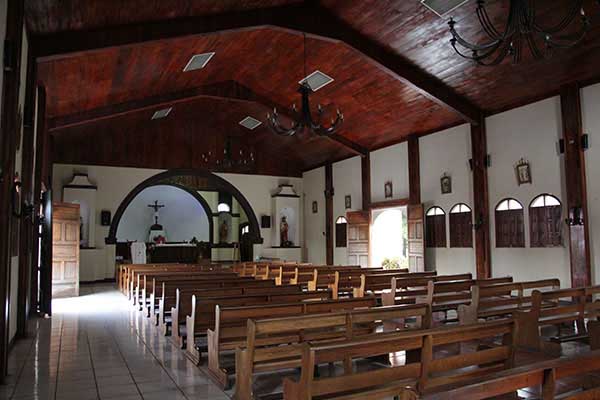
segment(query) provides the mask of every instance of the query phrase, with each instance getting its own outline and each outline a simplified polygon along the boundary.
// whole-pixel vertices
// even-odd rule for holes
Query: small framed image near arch
[[[495,208],[495,219],[496,247],[501,248],[512,248],[525,247],[524,228],[524,218],[523,207],[521,203],[515,199],[511,198],[507,198],[500,201]]]
[[[562,246],[562,204],[558,198],[549,194],[542,194],[533,199],[529,206],[530,242],[530,247],[557,247]]]

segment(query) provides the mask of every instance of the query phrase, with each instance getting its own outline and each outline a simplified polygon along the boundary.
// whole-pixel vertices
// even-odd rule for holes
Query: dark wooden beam
[[[370,153],[367,153],[365,157],[361,158],[361,171],[362,193],[362,209],[366,211],[370,209],[371,197],[371,172]]]
[[[412,205],[421,204],[420,172],[420,164],[419,141],[418,137],[410,137],[408,141],[408,160],[409,182],[409,203]]]
[[[150,22],[83,32],[71,33],[63,32],[36,38],[43,55],[52,55],[141,42],[193,34],[207,33],[231,29],[268,25],[277,26],[328,38],[336,39],[344,42],[366,56],[371,61],[383,70],[438,104],[457,113],[465,120],[473,124],[479,123],[480,110],[466,98],[462,97],[436,77],[425,72],[400,55],[360,33],[317,2],[310,1],[302,4],[210,16],[186,18],[157,22]]]
[[[410,199],[408,198],[400,198],[402,199],[397,199],[387,200],[376,202],[371,202],[369,206],[369,209],[373,210],[374,209],[391,208],[396,207],[401,207],[406,206],[410,204]]]
[[[487,166],[487,144],[485,124],[485,120],[482,115],[479,125],[471,125],[471,129],[473,184],[473,204],[475,223],[475,249],[477,278],[482,279],[491,277],[491,265],[490,230],[489,217],[490,213],[489,206]]]
[[[326,265],[334,265],[334,249],[333,226],[333,198],[334,194],[333,179],[333,173],[332,164],[328,163],[325,167],[325,214],[326,222],[325,220],[326,252]]]
[[[581,141],[583,133],[580,94],[580,89],[577,83],[564,86],[561,90],[561,108],[563,127],[563,138],[565,145],[564,157],[568,218],[574,218],[574,214],[580,211],[584,221],[580,224],[569,224],[569,241],[571,272],[571,287],[589,286],[591,281],[590,246],[589,237],[586,178],[584,150]]]
[[[11,257],[13,235],[11,229],[18,229],[18,225],[13,223],[12,208],[13,180],[15,169],[16,139],[18,126],[17,122],[21,69],[21,60],[24,14],[24,0],[8,0],[7,7],[6,20],[0,22],[6,29],[4,52],[3,85],[1,91],[1,97],[2,116],[0,124],[0,263],[0,335],[0,383],[4,383],[7,373],[7,358],[9,346],[9,324],[10,297]]]

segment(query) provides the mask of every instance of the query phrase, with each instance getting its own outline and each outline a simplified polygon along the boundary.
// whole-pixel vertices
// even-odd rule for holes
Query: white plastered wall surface
[[[100,225],[100,211],[105,210],[110,211],[113,217],[120,204],[131,191],[141,182],[165,170],[137,168],[113,167],[86,165],[54,164],[53,169],[53,189],[55,193],[55,199],[60,200],[62,195],[62,187],[71,181],[74,172],[87,173],[91,182],[98,186],[96,202],[96,249],[90,251],[89,257],[82,255],[82,263],[80,267],[82,280],[96,280],[112,278],[114,274],[115,246],[105,244],[104,240],[108,235],[109,227]],[[260,221],[260,215],[270,215],[271,194],[276,190],[279,184],[285,183],[294,185],[298,192],[302,193],[302,179],[283,177],[218,173],[217,175],[226,180],[238,189],[248,201]],[[270,229],[262,229],[261,234],[266,244],[254,246],[254,256],[260,256],[263,246],[269,247]]]
[[[316,264],[325,264],[326,260],[325,221],[325,199],[324,195],[325,185],[325,168],[321,167],[313,170],[308,171],[303,174],[303,182],[304,226],[304,252],[305,250],[304,260]],[[317,203],[317,212],[313,213],[313,202]]]
[[[332,164],[334,189],[333,206],[333,227],[334,243],[334,264],[339,265],[345,265],[348,263],[346,247],[336,247],[336,231],[335,224],[338,217],[345,216],[348,211],[362,210],[362,184],[361,157],[359,156]],[[351,205],[350,209],[345,208],[345,197],[350,195]]]

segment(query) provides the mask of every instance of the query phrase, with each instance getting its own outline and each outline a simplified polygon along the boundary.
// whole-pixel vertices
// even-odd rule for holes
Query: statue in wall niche
[[[226,221],[224,220],[221,225],[219,229],[219,242],[222,243],[226,243],[228,238],[228,232],[229,228]]]
[[[289,241],[288,235],[289,227],[286,216],[282,216],[280,226],[280,246],[283,247],[289,247],[293,244]]]

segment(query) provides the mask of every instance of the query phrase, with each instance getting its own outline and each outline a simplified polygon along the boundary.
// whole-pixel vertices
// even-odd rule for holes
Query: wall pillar
[[[361,172],[362,194],[362,209],[367,212],[370,208],[371,198],[371,182],[370,153],[367,153],[365,156],[361,157]]]
[[[478,279],[483,279],[491,277],[491,265],[490,230],[489,217],[490,213],[489,206],[488,181],[487,168],[487,143],[485,123],[483,115],[478,125],[471,124],[472,165],[473,177],[473,191],[474,229],[476,270]]]
[[[418,137],[410,137],[408,141],[408,159],[409,181],[409,204],[414,205],[421,203],[420,172],[420,164],[419,141]]]
[[[334,193],[332,164],[328,162],[325,166],[325,215],[326,221],[325,225],[326,247],[326,265],[333,265],[334,261],[333,234],[333,199]]]
[[[580,96],[580,90],[577,82],[562,87],[560,93],[564,147],[564,159],[566,183],[567,207],[569,224],[568,228],[569,234],[568,241],[570,253],[571,279],[572,288],[591,285],[591,270],[590,257],[586,179],[584,149],[582,145],[583,130],[582,125],[582,116]]]

